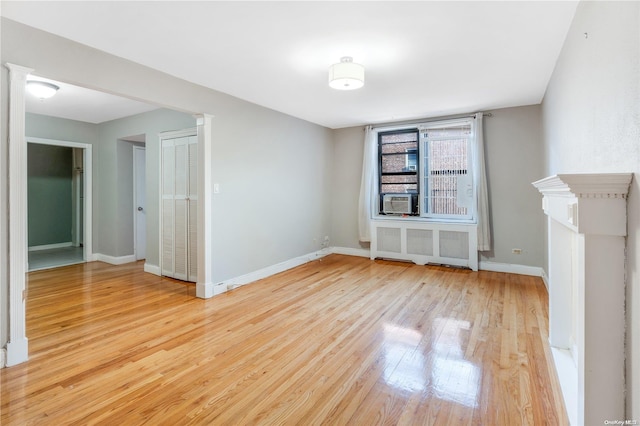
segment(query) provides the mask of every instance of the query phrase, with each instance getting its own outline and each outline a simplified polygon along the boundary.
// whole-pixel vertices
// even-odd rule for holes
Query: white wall
[[[540,123],[540,106],[534,106],[500,109],[491,112],[493,116],[484,119],[485,145],[493,239],[491,251],[482,253],[479,260],[539,267],[543,264],[543,213],[540,208],[540,195],[530,183],[542,177],[542,153]],[[358,196],[361,177],[364,133],[361,127],[334,130],[333,192],[332,225],[332,240],[334,246],[361,249],[369,246],[359,244],[357,218]],[[512,253],[513,248],[522,248],[522,254],[518,255]]]
[[[628,203],[628,226],[626,276],[626,379],[627,392],[626,405],[627,419],[640,420],[640,270],[639,238],[640,234],[640,185],[637,174],[640,170],[640,2],[581,2],[550,81],[542,106],[545,175],[562,173],[597,172],[634,172]],[[625,348],[611,348],[612,351],[621,351]]]

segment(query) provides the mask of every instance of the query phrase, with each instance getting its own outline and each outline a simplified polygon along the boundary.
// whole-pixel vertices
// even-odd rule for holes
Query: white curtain
[[[361,184],[359,197],[358,216],[359,238],[360,242],[371,242],[370,231],[371,215],[373,198],[375,191],[375,170],[374,166],[377,159],[376,140],[377,131],[376,133],[370,125],[365,128],[364,148],[362,172]]]
[[[483,113],[477,113],[475,117],[475,142],[474,146],[475,150],[476,168],[477,195],[478,239],[478,251],[487,251],[491,250],[491,235],[489,211],[488,194],[485,164],[484,153],[483,122]]]

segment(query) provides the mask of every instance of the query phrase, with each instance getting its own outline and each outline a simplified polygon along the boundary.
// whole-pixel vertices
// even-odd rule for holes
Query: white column
[[[198,234],[198,276],[196,286],[196,296],[200,298],[210,298],[215,294],[213,282],[213,201],[212,162],[213,157],[212,128],[212,116],[207,114],[197,115],[198,153],[199,153],[198,164]]]
[[[625,337],[625,288],[624,284],[625,266],[625,238],[620,236],[598,235],[584,235],[584,282],[578,289],[578,299],[582,318],[578,322],[578,393],[585,396],[578,400],[578,424],[604,424],[605,420],[624,419],[625,383],[624,371],[625,353],[624,349]]]
[[[25,284],[27,244],[27,149],[25,137],[25,97],[27,77],[32,69],[12,64],[5,64],[9,70],[10,84],[9,101],[9,197],[9,330],[6,365],[10,366],[25,362],[28,358],[28,340],[26,336],[25,297]]]

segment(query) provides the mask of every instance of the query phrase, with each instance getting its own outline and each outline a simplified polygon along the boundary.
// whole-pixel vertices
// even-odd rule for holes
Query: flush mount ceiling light
[[[55,95],[59,88],[59,87],[51,83],[40,81],[31,80],[27,82],[27,90],[32,94],[41,100],[49,98]]]
[[[354,63],[352,57],[342,57],[339,63],[333,64],[329,69],[329,87],[340,90],[353,90],[363,87],[364,83],[364,67],[360,64]]]

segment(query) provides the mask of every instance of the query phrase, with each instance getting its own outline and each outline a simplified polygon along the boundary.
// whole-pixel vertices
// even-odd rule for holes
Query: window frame
[[[374,219],[395,219],[448,223],[477,223],[477,175],[475,131],[475,119],[466,117],[460,118],[448,119],[385,127],[376,129],[378,145],[375,175],[376,183],[374,187],[376,192],[372,200],[374,204],[372,207]],[[431,213],[425,210],[425,201],[427,197],[425,185],[425,170],[424,151],[428,142],[423,137],[423,132],[429,129],[447,127],[454,127],[458,125],[470,125],[470,134],[467,139],[468,168],[467,173],[470,179],[470,184],[473,191],[467,215],[439,214]],[[418,131],[418,140],[416,158],[418,177],[418,205],[417,214],[399,216],[391,215],[382,214],[382,174],[381,170],[382,164],[381,146],[380,141],[381,134],[412,132]]]

